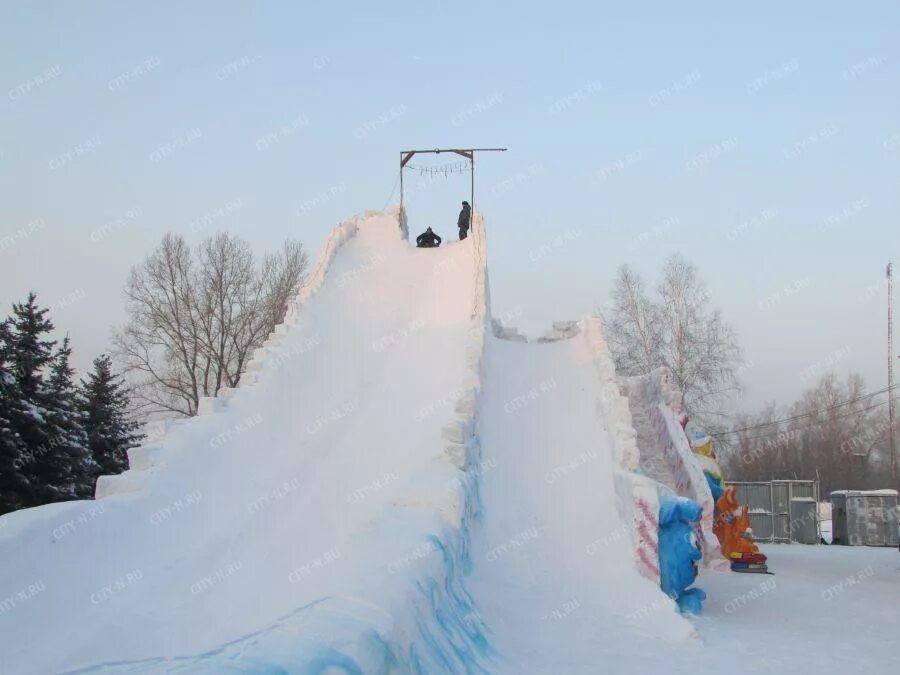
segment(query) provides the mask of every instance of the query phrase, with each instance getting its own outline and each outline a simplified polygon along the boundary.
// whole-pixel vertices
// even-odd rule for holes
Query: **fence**
[[[819,487],[817,480],[773,480],[766,482],[728,482],[727,484],[736,488],[736,497],[739,503],[747,507],[749,518],[755,541],[765,543],[799,543],[814,544],[819,543],[821,535],[818,513]]]

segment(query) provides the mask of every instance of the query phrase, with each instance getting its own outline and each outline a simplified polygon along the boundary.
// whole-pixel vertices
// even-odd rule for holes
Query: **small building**
[[[878,490],[870,491],[840,490],[830,493],[832,508],[832,544],[858,546],[886,546],[897,547],[900,539],[900,527],[898,527],[898,492],[894,490]]]

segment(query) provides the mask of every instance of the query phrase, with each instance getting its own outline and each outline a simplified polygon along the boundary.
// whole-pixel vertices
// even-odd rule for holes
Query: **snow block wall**
[[[632,525],[635,560],[639,571],[647,578],[657,583],[661,583],[661,570],[659,556],[659,519],[658,515],[660,508],[659,490],[654,486],[635,482],[631,488],[633,503]]]
[[[339,224],[328,236],[317,258],[313,272],[288,308],[283,323],[277,327],[261,348],[256,349],[239,384],[240,387],[252,386],[258,380],[260,373],[264,371],[267,365],[267,356],[281,345],[287,332],[299,319],[302,309],[309,300],[322,286],[331,265],[341,247],[358,233],[361,220],[358,216]],[[277,367],[278,363],[268,364]]]
[[[615,477],[619,514],[622,522],[630,524],[629,532],[632,540],[635,566],[646,577],[658,584],[660,579],[658,544],[658,527],[659,499],[656,481],[636,473],[640,458],[628,400],[621,392],[617,381],[614,363],[603,333],[601,320],[595,316],[582,322],[582,330],[586,333],[592,352],[592,363],[602,384],[598,403],[598,413],[606,421],[618,467]]]
[[[256,349],[239,382],[239,388],[253,387],[264,371],[277,368],[280,360],[289,359],[299,354],[302,350],[314,346],[301,344],[286,352],[278,349],[292,326],[296,323],[303,307],[322,285],[332,262],[341,247],[358,233],[360,217],[354,217],[342,222],[331,231],[319,253],[309,279],[300,289],[288,308],[283,323],[277,326],[261,347]],[[161,427],[164,431],[154,437],[152,443],[145,443],[129,450],[129,470],[121,474],[100,476],[95,487],[95,499],[102,499],[111,495],[133,492],[142,489],[141,473],[164,465],[167,451],[166,436],[191,423],[192,419],[167,420]],[[227,401],[235,395],[237,389],[223,388],[217,397],[205,397],[199,400],[197,417],[204,417],[223,410],[227,407]],[[274,357],[269,356],[274,352],[278,354]]]
[[[477,401],[481,385],[481,365],[487,328],[489,323],[487,305],[486,239],[480,214],[476,212],[473,221],[472,243],[475,255],[473,312],[468,340],[466,347],[466,380],[462,391],[455,404],[456,419],[444,427],[442,435],[446,442],[445,450],[447,458],[461,471],[467,470],[473,458],[471,444],[476,437],[476,412],[478,408]]]
[[[472,312],[467,342],[465,370],[463,386],[454,406],[455,419],[443,428],[444,458],[451,463],[458,474],[453,479],[458,488],[453,497],[458,501],[450,506],[453,518],[445,532],[445,541],[435,541],[442,554],[443,573],[426,585],[418,584],[424,599],[430,600],[419,620],[421,637],[417,644],[411,645],[409,651],[417,650],[416,658],[409,663],[412,672],[487,672],[487,662],[494,653],[487,636],[488,632],[481,616],[465,589],[464,578],[471,570],[470,548],[472,528],[481,516],[480,484],[479,403],[482,385],[485,344],[490,326],[489,289],[487,267],[487,245],[483,219],[478,211],[473,214],[470,239],[474,254]]]
[[[537,343],[545,343],[554,342],[571,339],[579,333],[580,328],[577,321],[555,321],[552,325],[551,330],[537,339]]]
[[[505,326],[500,319],[492,318],[491,325],[493,335],[499,339],[523,343],[528,342],[528,338],[520,332],[517,328],[509,326]]]
[[[714,500],[702,468],[679,421],[681,394],[673,387],[669,372],[664,368],[639,378],[647,413],[666,462],[674,480],[674,485],[669,486],[679,496],[688,498],[700,504],[702,509],[700,525],[704,565],[710,565],[722,559],[719,543],[712,530],[714,514]]]

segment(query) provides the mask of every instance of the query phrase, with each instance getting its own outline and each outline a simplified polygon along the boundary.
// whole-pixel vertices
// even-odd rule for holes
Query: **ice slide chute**
[[[598,320],[579,322],[562,341],[538,345],[513,343],[491,337],[484,227],[477,212],[469,239],[422,252],[409,245],[396,211],[350,219],[333,230],[286,320],[256,354],[240,387],[202,404],[200,417],[171,424],[165,435],[132,452],[132,471],[100,481],[97,502],[68,502],[17,512],[0,518],[0,591],[11,600],[0,614],[0,646],[9,672],[329,672],[500,672],[515,662],[516,636],[530,638],[536,648],[546,628],[517,605],[526,598],[550,616],[565,610],[565,589],[584,591],[586,633],[608,630],[610,641],[637,635],[681,640],[692,631],[640,564],[640,551],[652,553],[653,480],[635,473],[640,459],[625,397],[621,397]]]
[[[625,400],[619,393],[612,364],[596,318],[579,322],[572,338],[538,344],[488,338],[480,430],[482,471],[481,486],[485,517],[473,538],[474,571],[466,582],[492,635],[494,645],[505,658],[496,673],[597,673],[600,665],[614,673],[617,656],[624,662],[650,638],[678,641],[687,638],[694,629],[673,610],[674,603],[661,593],[658,582],[642,576],[635,559],[635,495],[656,493],[650,480],[636,474],[637,450]]]

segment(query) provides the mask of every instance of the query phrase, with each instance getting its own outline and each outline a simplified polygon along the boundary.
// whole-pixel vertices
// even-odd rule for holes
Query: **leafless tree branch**
[[[280,252],[257,260],[247,242],[228,234],[220,233],[204,240],[192,251],[181,235],[168,234],[142,265],[133,269],[124,290],[129,321],[114,337],[117,353],[132,378],[133,391],[140,409],[148,413],[195,415],[201,397],[217,395],[221,387],[236,387],[252,353],[284,318],[289,302],[304,282],[309,260],[301,244],[292,240],[287,241]]]

